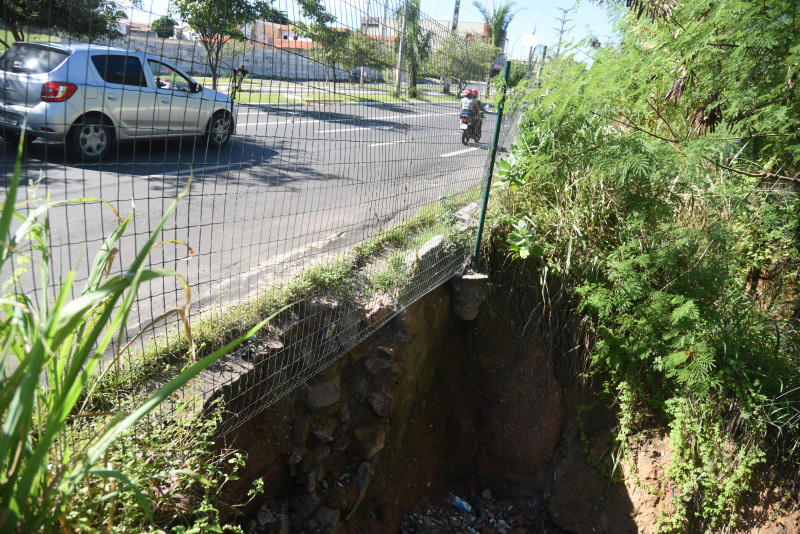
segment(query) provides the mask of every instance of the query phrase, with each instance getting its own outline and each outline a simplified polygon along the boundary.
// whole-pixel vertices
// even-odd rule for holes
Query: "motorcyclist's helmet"
[[[468,92],[468,96],[475,97],[479,96],[478,95],[478,91],[475,89],[470,89]]]

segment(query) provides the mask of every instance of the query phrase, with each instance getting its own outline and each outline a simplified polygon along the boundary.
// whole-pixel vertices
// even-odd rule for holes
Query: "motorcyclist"
[[[475,120],[475,131],[479,131],[481,119],[481,110],[479,102],[477,99],[477,90],[473,89],[468,89],[465,94],[465,95],[461,100],[460,114],[466,111],[471,120]]]
[[[478,98],[478,89],[471,89],[471,93],[476,106],[477,111],[476,116],[476,124],[475,131],[479,133],[481,132],[482,121],[484,108],[483,109],[483,105]]]

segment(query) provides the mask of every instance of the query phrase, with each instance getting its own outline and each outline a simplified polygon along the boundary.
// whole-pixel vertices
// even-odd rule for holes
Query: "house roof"
[[[279,39],[269,44],[277,49],[296,49],[305,50],[319,46],[312,41],[294,40]]]
[[[123,18],[118,18],[117,22],[131,27],[133,28],[150,30],[151,26],[149,22],[140,21],[136,21],[131,19]]]

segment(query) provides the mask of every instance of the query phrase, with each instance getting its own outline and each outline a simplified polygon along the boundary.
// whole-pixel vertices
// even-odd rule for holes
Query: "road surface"
[[[23,164],[23,178],[30,184],[22,197],[43,196],[46,190],[53,199],[95,197],[109,201],[124,217],[134,208],[134,220],[120,246],[121,264],[127,266],[174,197],[194,174],[189,193],[167,225],[161,239],[187,242],[195,253],[191,258],[184,245],[165,244],[152,251],[151,266],[175,268],[185,276],[191,287],[193,312],[216,304],[233,304],[320,256],[340,252],[409,217],[421,207],[482,181],[495,116],[485,116],[482,143],[463,146],[457,128],[457,102],[444,103],[348,104],[333,106],[239,106],[237,134],[222,150],[208,150],[191,139],[120,144],[116,153],[101,164],[84,165],[65,158],[63,144],[36,141],[28,149]],[[84,278],[96,250],[117,224],[112,211],[98,203],[54,209],[51,218],[54,261],[58,268],[78,267],[79,279]],[[173,280],[162,280],[142,290],[129,327],[146,324],[151,318],[183,301],[182,287]],[[7,187],[16,152],[8,143],[0,141],[0,186]]]

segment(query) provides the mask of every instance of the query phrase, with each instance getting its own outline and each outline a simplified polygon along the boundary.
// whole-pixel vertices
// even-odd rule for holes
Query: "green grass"
[[[25,41],[30,42],[61,42],[60,36],[36,33],[25,33]],[[6,29],[0,29],[0,35],[3,41],[10,44],[14,42],[14,38],[12,33]]]
[[[141,526],[155,522],[150,488],[153,480],[179,473],[199,481],[214,473],[207,460],[178,466],[152,462],[153,445],[164,445],[165,458],[174,458],[170,437],[166,443],[149,442],[150,433],[141,433],[138,423],[157,420],[160,406],[167,401],[173,408],[180,405],[180,393],[191,396],[191,384],[202,371],[266,325],[265,320],[219,349],[191,362],[144,394],[121,399],[118,391],[115,409],[94,411],[96,388],[88,381],[105,367],[116,370],[119,355],[111,342],[122,337],[139,286],[147,281],[176,277],[189,294],[187,281],[177,272],[167,269],[146,269],[147,261],[162,229],[188,190],[188,184],[167,208],[149,238],[121,274],[110,275],[119,243],[133,218],[133,214],[123,219],[113,210],[120,223],[98,250],[82,291],[74,293],[76,272],[54,273],[50,272],[50,210],[63,205],[96,202],[109,203],[93,198],[44,202],[27,212],[18,211],[26,202],[17,203],[24,140],[20,140],[16,162],[0,217],[0,267],[10,273],[0,300],[0,362],[6,371],[0,386],[0,472],[4,473],[0,498],[0,532],[106,531],[106,518],[117,513],[134,516]],[[50,288],[50,281],[55,279],[53,301],[19,290],[18,276],[35,267],[39,287]],[[153,321],[153,325],[176,313],[188,332],[187,307],[176,307]],[[148,445],[131,448],[119,444],[128,438],[143,435]],[[199,458],[203,446],[195,442],[186,448],[191,458]],[[112,462],[110,457],[118,450],[128,451],[128,461]],[[206,498],[189,502],[208,511],[215,505]],[[133,450],[149,450],[147,459],[129,456]],[[220,522],[217,514],[203,517],[204,524]],[[98,506],[107,508],[107,513],[92,517]],[[129,497],[125,506],[118,506],[122,494]],[[110,363],[104,359],[108,352],[114,355]],[[172,409],[171,416],[181,419],[180,413]]]
[[[407,253],[418,248],[434,235],[445,234],[451,246],[461,248],[470,244],[472,237],[456,229],[454,213],[462,206],[475,199],[480,191],[480,186],[475,186],[450,198],[424,208],[415,216],[402,224],[385,230],[379,235],[327,262],[310,267],[287,282],[285,286],[273,288],[252,299],[194,318],[190,326],[197,359],[218,349],[276,311],[299,302],[314,295],[325,294],[346,298],[365,297],[369,293],[400,293],[409,281],[409,273],[401,266]],[[141,349],[130,349],[123,358],[124,364],[118,373],[109,374],[96,386],[98,403],[94,409],[111,408],[122,391],[122,397],[134,395],[143,390],[143,385],[162,381],[177,373],[190,362],[189,346],[186,334],[176,325]],[[354,266],[374,264],[375,269],[360,269]],[[280,326],[281,318],[279,314],[271,324]]]

